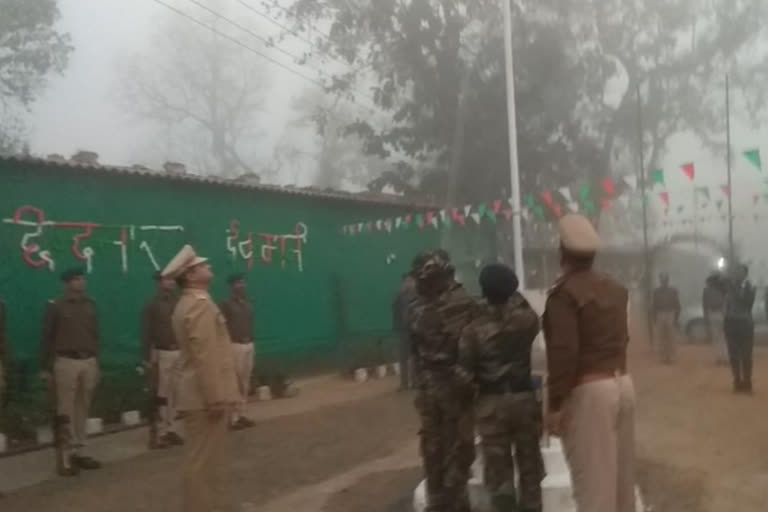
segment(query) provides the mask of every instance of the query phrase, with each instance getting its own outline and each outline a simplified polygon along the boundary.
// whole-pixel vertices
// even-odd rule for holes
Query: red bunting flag
[[[727,185],[722,185],[721,188],[723,192],[726,196],[730,196],[730,187]]]
[[[555,217],[557,218],[561,218],[563,214],[561,206],[555,203],[552,207],[552,211]]]
[[[429,210],[426,214],[426,225],[434,224],[433,223],[435,215],[434,212],[430,211]]]
[[[502,201],[500,200],[495,200],[493,203],[493,212],[498,215],[500,213],[502,206]]]
[[[659,194],[662,201],[663,201],[667,208],[668,208],[670,204],[670,200],[669,193],[667,192],[662,192]],[[665,213],[666,215],[666,210]]]
[[[604,179],[602,184],[604,190],[607,195],[612,197],[616,195],[616,190],[614,182],[609,178],[605,178],[607,179]]]
[[[694,181],[695,177],[695,165],[692,163],[687,163],[683,165],[682,164],[681,168],[684,173],[688,178],[689,180]]]
[[[453,221],[462,226],[465,226],[466,222],[466,217],[460,212],[458,208],[453,208],[451,213]]]
[[[542,193],[541,191],[541,196],[544,202],[548,205],[552,205],[553,201],[552,194],[550,191],[543,191]]]

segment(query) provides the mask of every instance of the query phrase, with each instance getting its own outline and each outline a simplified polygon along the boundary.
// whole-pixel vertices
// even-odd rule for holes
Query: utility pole
[[[654,337],[653,320],[651,308],[653,283],[652,282],[653,277],[652,260],[649,248],[647,208],[647,194],[646,189],[647,185],[644,146],[644,131],[642,101],[642,97],[639,82],[636,88],[637,116],[638,122],[639,162],[639,176],[641,192],[643,238],[644,270],[644,277],[643,284],[647,326],[649,341],[652,347],[654,344]]]
[[[726,73],[725,89],[726,99],[726,121],[727,143],[727,161],[728,211],[728,237],[729,257],[728,266],[735,264],[735,255],[733,229],[733,221],[732,198],[733,193],[732,180],[732,166],[731,143],[730,110],[729,76]]]
[[[521,215],[521,200],[517,137],[516,112],[516,105],[514,75],[514,62],[512,42],[512,19],[511,0],[502,0],[504,13],[506,81],[510,167],[511,196],[513,236],[514,266],[519,282],[520,289],[525,289],[526,274],[524,269],[522,228]]]

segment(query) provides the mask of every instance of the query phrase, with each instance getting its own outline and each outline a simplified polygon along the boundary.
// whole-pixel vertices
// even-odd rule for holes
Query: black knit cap
[[[81,267],[75,267],[64,270],[60,275],[61,282],[68,283],[74,279],[81,277],[85,275],[85,270]]]
[[[482,270],[479,277],[479,282],[483,295],[489,302],[498,304],[506,302],[518,290],[519,284],[518,279],[514,271],[506,265],[496,263],[485,266]]]

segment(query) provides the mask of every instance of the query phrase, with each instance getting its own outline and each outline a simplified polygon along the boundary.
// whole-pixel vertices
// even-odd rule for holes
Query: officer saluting
[[[96,304],[86,293],[85,273],[81,268],[67,270],[60,275],[64,286],[64,295],[49,303],[45,313],[43,328],[41,367],[43,378],[49,381],[53,377],[56,394],[56,406],[59,428],[68,429],[70,442],[65,448],[63,465],[58,471],[64,476],[73,476],[80,469],[90,470],[100,468],[100,463],[92,458],[81,454],[86,442],[86,425],[94,392],[100,377],[100,373],[97,358],[99,350],[99,331]]]
[[[198,257],[191,246],[185,245],[163,271],[161,276],[175,279],[183,291],[172,317],[173,330],[180,349],[175,386],[176,407],[183,414],[186,434],[182,508],[183,512],[212,512],[214,508],[214,490],[219,476],[219,462],[224,453],[230,415],[234,406],[240,400],[231,349],[231,342],[224,317],[209,295],[208,289],[213,276],[206,258]]]
[[[157,376],[156,399],[159,406],[159,418],[152,418],[157,424],[160,437],[152,448],[161,448],[166,446],[183,444],[183,439],[177,434],[175,399],[171,391],[173,372],[180,353],[172,326],[171,318],[178,300],[175,281],[156,272],[154,276],[157,286],[157,293],[144,308],[142,318],[143,360],[146,367],[153,365]]]
[[[547,423],[550,433],[562,436],[566,458],[570,469],[578,512],[634,512],[634,392],[632,380],[627,373],[628,315],[628,290],[612,279],[593,270],[592,265],[601,241],[588,218],[569,213],[559,223],[562,276],[549,293],[543,322],[547,349],[550,403]]]
[[[233,343],[232,350],[241,398],[233,413],[231,427],[236,430],[254,426],[254,422],[243,416],[250,391],[254,360],[254,338],[253,334],[254,322],[254,316],[253,307],[247,296],[247,288],[244,274],[233,274],[227,280],[230,287],[230,298],[221,303],[220,308],[227,322],[228,332]]]

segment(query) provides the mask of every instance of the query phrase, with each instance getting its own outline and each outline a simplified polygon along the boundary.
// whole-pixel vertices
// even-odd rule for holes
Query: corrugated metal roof
[[[68,160],[64,161],[23,155],[17,155],[8,157],[0,157],[0,162],[37,165],[54,168],[63,168],[89,172],[130,176],[135,176],[160,180],[185,182],[251,190],[269,193],[280,194],[335,201],[355,202],[370,205],[403,207],[417,209],[427,209],[436,207],[430,203],[411,200],[400,196],[367,192],[355,193],[341,191],[323,190],[312,187],[303,187],[283,186],[249,183],[232,179],[191,174],[171,174],[138,166],[133,167],[85,164]]]

